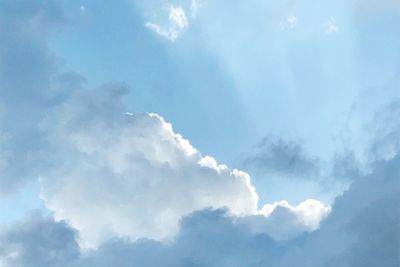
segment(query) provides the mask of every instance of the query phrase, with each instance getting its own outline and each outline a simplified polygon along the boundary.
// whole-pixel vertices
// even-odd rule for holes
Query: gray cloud
[[[104,265],[96,264],[112,259],[116,255],[115,250],[124,252],[125,256],[136,255],[135,259],[129,262],[149,266],[289,266],[299,265],[308,267],[315,266],[383,266],[394,267],[400,265],[400,211],[398,205],[400,198],[400,180],[398,176],[400,169],[400,156],[390,161],[377,163],[372,174],[358,179],[344,195],[336,200],[332,215],[323,222],[319,230],[283,244],[277,243],[266,235],[260,234],[254,234],[244,225],[220,211],[204,211],[195,213],[184,220],[182,224],[180,233],[173,243],[167,244],[147,242],[131,244],[123,243],[116,246],[110,244],[102,249],[87,256],[82,266],[110,266],[113,260]]]
[[[369,128],[373,131],[372,144],[369,148],[372,160],[383,159],[389,159],[396,155],[400,148],[400,123],[399,119],[400,115],[400,100],[398,99],[386,105],[378,112],[376,114],[374,119]]]
[[[70,229],[64,244],[71,244],[61,246],[62,252],[56,249],[60,255],[70,255],[61,257],[66,266],[82,267],[131,266],[211,266],[277,266],[281,267],[298,266],[314,267],[321,266],[382,266],[395,267],[400,264],[400,211],[398,205],[400,198],[400,181],[398,177],[400,170],[400,156],[391,160],[376,163],[372,174],[358,178],[347,192],[336,200],[331,216],[323,222],[320,229],[285,243],[278,243],[265,234],[256,234],[249,229],[248,225],[227,214],[225,210],[205,210],[195,212],[182,220],[179,234],[170,242],[165,243],[148,240],[140,240],[133,243],[123,239],[112,239],[95,250],[81,252],[78,259],[73,251],[76,244],[69,239],[74,234]],[[35,227],[29,227],[30,231],[18,231],[19,237],[12,242],[8,242],[10,234],[2,234],[3,240],[0,258],[6,258],[10,247],[30,244],[34,243],[36,247],[44,247],[35,259],[47,260],[54,250],[52,246],[60,248],[59,243],[48,243],[48,240],[60,240],[59,231],[51,231],[39,232],[47,238],[34,238],[38,232]],[[30,261],[30,253],[25,253],[15,255],[14,261],[21,264],[9,266],[33,266]],[[66,225],[52,222],[44,229],[53,229],[52,224],[65,227]],[[35,242],[24,242],[31,239]],[[31,225],[29,221],[23,225]]]
[[[319,160],[308,155],[301,144],[296,142],[283,140],[283,139],[271,137],[265,137],[257,148],[255,154],[245,159],[244,163],[249,169],[259,173],[268,174],[278,174],[288,178],[316,178],[319,174]]]
[[[271,258],[281,250],[280,246],[268,236],[264,235],[253,235],[242,225],[236,223],[222,210],[203,210],[195,213],[185,218],[182,222],[180,234],[173,243],[165,244],[144,240],[132,244],[122,241],[115,241],[105,245],[99,250],[83,256],[82,260],[77,266],[111,266],[116,262],[120,264],[119,266],[182,266],[258,266],[269,258]]]
[[[300,247],[295,248],[292,254],[283,261],[286,263],[295,260],[306,262],[308,266],[398,266],[400,262],[400,211],[397,204],[400,200],[400,190],[399,167],[400,157],[396,156],[393,160],[375,163],[374,170],[370,175],[358,178],[344,195],[336,200],[329,218],[323,222],[320,229],[309,236],[307,241]],[[313,257],[308,257],[304,251],[318,253]]]
[[[37,1],[30,1],[20,0],[16,1],[2,0],[0,6],[0,101],[0,195],[10,193],[21,184],[28,180],[36,178],[36,169],[37,165],[35,153],[42,145],[41,140],[41,134],[37,126],[46,111],[47,107],[60,100],[64,89],[77,79],[74,75],[65,75],[61,76],[57,75],[58,63],[48,46],[49,40],[67,21],[60,2],[55,0]]]
[[[36,212],[27,217],[23,222],[13,225],[7,230],[0,231],[0,266],[11,266],[49,267],[56,267],[72,264],[73,261],[79,257],[79,247],[76,241],[76,232],[69,227],[65,222],[54,222],[51,218],[43,216]]]

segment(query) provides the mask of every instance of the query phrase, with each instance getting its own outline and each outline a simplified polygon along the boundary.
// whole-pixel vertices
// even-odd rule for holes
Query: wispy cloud
[[[182,32],[188,27],[189,23],[187,16],[184,10],[181,6],[174,6],[172,5],[169,7],[168,22],[164,25],[148,22],[144,25],[158,34],[170,40],[171,41],[175,41]]]
[[[329,21],[323,24],[322,26],[327,34],[333,34],[338,33],[339,29],[338,24],[337,26],[336,21],[334,17],[330,17]]]
[[[297,16],[293,15],[286,17],[280,21],[280,29],[283,30],[288,29],[286,28],[293,29],[297,26],[299,22],[299,18]]]

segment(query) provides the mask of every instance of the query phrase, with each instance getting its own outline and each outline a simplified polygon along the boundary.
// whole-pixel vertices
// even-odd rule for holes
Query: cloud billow
[[[65,219],[80,231],[83,244],[90,247],[98,245],[101,241],[114,236],[128,236],[134,240],[144,237],[158,239],[171,238],[177,231],[178,220],[184,215],[200,209],[226,207],[235,215],[256,213],[258,197],[248,175],[238,170],[230,170],[227,166],[219,165],[211,156],[204,157],[186,140],[180,135],[173,132],[172,126],[157,114],[137,113],[124,113],[121,98],[124,90],[117,86],[111,85],[102,89],[79,92],[51,111],[40,126],[47,137],[49,154],[42,152],[45,157],[51,159],[48,164],[49,168],[41,174],[42,195],[48,208],[54,212],[57,219]]]

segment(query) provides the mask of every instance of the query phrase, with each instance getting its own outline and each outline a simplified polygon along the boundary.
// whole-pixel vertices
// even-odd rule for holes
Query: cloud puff
[[[286,201],[280,201],[265,205],[263,207],[259,212],[264,218],[258,220],[258,225],[252,224],[253,230],[257,227],[256,233],[265,233],[279,241],[287,241],[307,231],[311,232],[315,230],[319,227],[320,222],[324,220],[329,214],[331,210],[331,206],[327,206],[316,200],[312,199],[309,199],[296,206],[292,206]]]
[[[144,23],[146,27],[163,37],[168,39],[173,42],[189,27],[190,22],[196,18],[200,7],[201,7],[202,1],[198,0],[187,0],[179,1],[181,0],[161,1],[155,0],[143,2],[133,0],[132,2],[141,10],[148,22]]]
[[[182,7],[178,6],[171,5],[169,8],[168,21],[167,25],[160,25],[149,22],[145,24],[148,28],[154,31],[158,34],[174,42],[180,34],[188,27],[188,19],[185,12]]]
[[[182,216],[193,211],[210,207],[216,208],[227,207],[234,215],[252,214],[257,211],[257,195],[248,174],[219,164],[211,157],[204,157],[186,140],[179,134],[174,133],[171,125],[158,115],[145,113],[139,114],[124,113],[120,98],[124,90],[117,86],[76,94],[59,107],[52,110],[42,126],[43,131],[47,132],[50,151],[48,155],[50,169],[42,175],[43,197],[48,208],[54,212],[57,219],[64,219],[81,232],[83,246],[97,246],[101,241],[114,236],[128,236],[133,240],[143,237],[158,239],[171,238],[178,230],[178,222]]]
[[[400,148],[400,123],[398,119],[400,116],[400,100],[397,99],[392,101],[379,110],[376,114],[373,120],[368,127],[372,135],[371,139],[373,140],[369,148],[368,146],[369,153],[371,160],[391,159],[397,155]]]
[[[323,24],[322,25],[322,26],[325,30],[326,34],[334,34],[338,32],[339,31],[339,27],[338,27],[334,18],[335,17],[330,17],[329,21]]]
[[[288,26],[289,29],[294,29],[298,24],[299,20],[297,16],[291,15],[293,16],[288,16],[281,20],[280,23],[281,30],[285,30]]]
[[[64,266],[65,263],[71,264],[73,260],[79,257],[79,247],[75,239],[76,232],[70,228],[65,222],[54,222],[51,218],[43,216],[37,213],[33,213],[22,222],[14,225],[8,229],[0,231],[0,267],[28,266],[33,267],[53,267]]]

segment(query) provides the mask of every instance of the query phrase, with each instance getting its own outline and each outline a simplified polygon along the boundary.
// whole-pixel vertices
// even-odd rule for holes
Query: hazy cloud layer
[[[63,11],[58,2],[54,1],[29,1],[9,1],[5,0],[0,2],[0,36],[1,40],[0,49],[0,174],[0,194],[11,193],[20,184],[29,179],[35,178],[35,159],[32,154],[40,145],[40,137],[38,132],[37,125],[45,109],[57,93],[51,86],[51,80],[55,73],[57,64],[55,58],[48,48],[48,41],[51,35],[64,24],[64,16]]]

